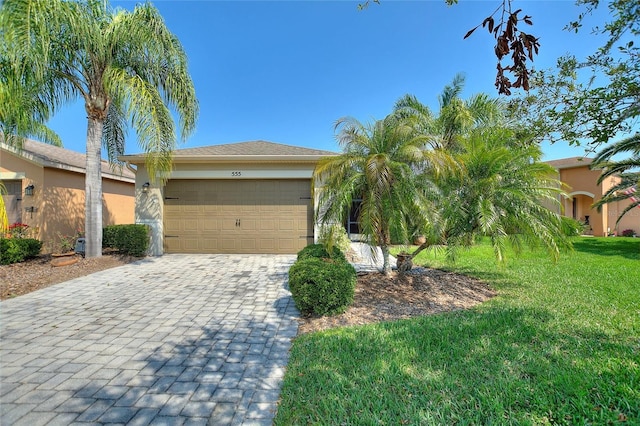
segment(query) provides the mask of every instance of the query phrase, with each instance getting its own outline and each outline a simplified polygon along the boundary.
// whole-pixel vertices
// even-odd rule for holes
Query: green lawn
[[[422,253],[416,263],[462,272],[484,279],[499,291],[499,296],[475,309],[375,325],[338,329],[301,336],[294,341],[275,425],[305,424],[339,425],[494,424],[640,424],[640,238],[581,238],[575,240],[575,251],[565,255],[555,264],[542,253],[525,252],[517,258],[512,255],[505,266],[497,267],[489,245],[480,245],[462,253],[455,265],[448,265],[439,254]]]

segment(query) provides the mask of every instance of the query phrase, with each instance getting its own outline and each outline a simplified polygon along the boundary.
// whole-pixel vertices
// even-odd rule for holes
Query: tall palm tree
[[[428,196],[422,190],[419,181],[415,179],[414,166],[421,166],[430,159],[425,155],[424,138],[415,134],[411,125],[406,121],[391,115],[370,125],[364,125],[352,118],[342,118],[336,122],[337,139],[343,150],[342,155],[321,159],[314,172],[314,181],[322,184],[318,189],[319,197],[316,212],[319,223],[324,224],[343,223],[355,199],[362,199],[358,214],[361,232],[371,245],[380,247],[383,255],[383,273],[390,274],[389,251],[392,235],[407,235],[406,217],[410,215],[423,229],[431,222],[433,209]]]
[[[616,226],[625,214],[631,211],[633,208],[640,207],[640,195],[627,192],[631,187],[640,192],[640,147],[640,132],[621,140],[606,147],[598,153],[590,165],[591,169],[602,169],[603,171],[597,182],[599,185],[607,178],[613,176],[620,176],[620,181],[606,192],[601,199],[593,205],[600,210],[602,205],[623,200],[631,200],[631,202],[620,214],[616,222]],[[620,160],[613,160],[614,156],[623,154],[629,153],[630,157]]]
[[[102,232],[102,209],[101,150],[103,145],[110,160],[115,161],[125,148],[125,131],[129,124],[135,129],[140,147],[148,154],[146,164],[152,178],[171,167],[171,155],[177,143],[173,112],[177,115],[183,140],[194,130],[198,109],[194,86],[188,72],[186,55],[178,39],[168,29],[158,11],[149,3],[137,5],[132,12],[111,9],[106,0],[4,0],[0,10],[0,26],[17,74],[24,81],[27,69],[31,84],[27,87],[30,94],[38,93],[52,111],[58,106],[72,99],[84,99],[87,119],[85,209],[86,256],[101,256]],[[37,114],[27,111],[25,116],[38,120]],[[28,111],[33,106],[22,102],[21,107]]]

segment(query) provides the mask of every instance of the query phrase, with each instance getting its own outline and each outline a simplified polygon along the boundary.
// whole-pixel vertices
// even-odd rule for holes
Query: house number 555
[[[232,171],[231,174],[232,177],[237,177],[241,176],[241,171]]]

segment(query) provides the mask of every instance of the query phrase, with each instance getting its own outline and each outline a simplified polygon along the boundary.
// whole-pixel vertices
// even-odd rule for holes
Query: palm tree
[[[631,200],[631,202],[620,214],[616,222],[616,226],[619,223],[623,216],[636,207],[640,207],[640,196],[627,191],[631,188],[640,189],[640,150],[640,132],[636,134],[612,144],[600,151],[593,160],[590,166],[591,169],[602,169],[603,171],[597,182],[599,185],[607,178],[613,176],[620,176],[620,181],[606,192],[601,199],[593,205],[600,210],[602,205],[623,200]],[[611,158],[624,153],[630,153],[630,157],[622,160],[615,161]]]
[[[446,244],[452,256],[457,247],[470,245],[479,235],[490,236],[499,262],[504,259],[505,242],[510,241],[518,249],[524,242],[544,245],[556,259],[561,248],[569,246],[562,218],[541,205],[545,202],[550,205],[557,204],[560,184],[553,176],[553,169],[539,162],[541,155],[539,147],[521,139],[517,123],[511,121],[502,102],[482,94],[475,95],[466,101],[459,98],[465,79],[459,74],[438,98],[440,108],[437,116],[413,96],[407,95],[396,103],[393,114],[413,120],[415,132],[427,139],[429,148],[435,152],[446,151],[456,162],[440,169],[446,173],[434,177],[432,168],[422,169],[416,178],[436,186],[432,193],[438,194],[439,221],[431,224],[430,229],[420,231],[428,238],[409,256],[409,260],[433,244]]]
[[[415,96],[407,94],[397,101],[394,108],[394,113],[402,117],[413,117],[416,132],[428,136],[429,146],[433,149],[442,149],[454,152],[458,146],[458,138],[474,128],[499,123],[506,123],[503,105],[498,99],[494,99],[485,94],[478,94],[465,101],[460,98],[465,82],[463,75],[457,74],[451,84],[446,86],[438,97],[439,109],[437,116],[425,105],[420,102]]]
[[[337,139],[344,152],[340,156],[322,158],[315,169],[313,182],[321,183],[316,213],[319,223],[324,224],[343,223],[355,199],[362,199],[358,214],[362,234],[370,245],[380,246],[383,256],[383,273],[390,274],[389,251],[392,235],[407,235],[406,217],[411,216],[414,222],[424,228],[431,222],[433,207],[415,177],[414,166],[420,166],[429,160],[424,149],[425,138],[416,136],[409,122],[390,116],[366,126],[352,118],[343,118],[337,121],[335,128],[338,132]]]
[[[102,232],[102,207],[101,148],[105,147],[109,160],[114,162],[125,150],[125,131],[129,124],[135,129],[140,147],[148,153],[146,165],[152,179],[171,167],[171,155],[176,145],[176,134],[172,111],[178,115],[181,136],[183,140],[194,130],[198,109],[193,83],[188,73],[186,55],[179,41],[167,28],[158,11],[149,3],[136,6],[133,11],[112,10],[106,0],[4,0],[0,10],[0,26],[19,80],[31,82],[25,89],[32,95],[37,92],[50,110],[70,100],[80,98],[84,100],[87,118],[85,214],[86,256],[101,256]],[[27,111],[22,116],[38,121],[43,118],[34,113],[31,103],[23,102],[16,105]]]
[[[514,141],[515,131],[500,126],[475,130],[459,140],[461,149],[455,156],[463,172],[447,175],[438,181],[442,192],[441,215],[447,220],[442,225],[443,238],[453,256],[457,247],[470,245],[478,236],[488,236],[491,240],[497,260],[501,262],[505,259],[505,246],[510,245],[518,251],[525,245],[534,246],[543,245],[553,258],[557,259],[562,249],[570,247],[569,239],[563,230],[565,224],[560,214],[555,213],[544,205],[559,205],[559,195],[563,193],[559,182],[554,176],[554,168],[540,161],[542,153],[538,145],[521,145]]]
[[[44,124],[52,115],[52,100],[46,98],[53,90],[39,90],[39,84],[30,67],[18,69],[15,65],[16,61],[12,61],[6,42],[0,46],[0,141],[19,148],[22,146],[24,135],[31,136],[39,140],[58,146],[63,146],[59,136]]]

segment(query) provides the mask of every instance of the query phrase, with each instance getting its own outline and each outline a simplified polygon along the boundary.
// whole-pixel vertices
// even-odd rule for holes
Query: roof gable
[[[312,164],[317,162],[324,157],[338,155],[335,152],[258,140],[254,141],[241,142],[175,150],[173,154],[173,163],[233,163],[237,164],[246,163],[305,163]],[[123,161],[142,165],[145,161],[145,154],[135,154],[118,157]]]
[[[82,173],[86,173],[86,154],[78,152],[53,145],[26,139],[21,149],[10,146],[0,142],[0,148],[26,159],[41,166],[66,170]],[[113,169],[109,163],[103,160],[101,165],[103,176],[116,179],[130,180],[135,179],[135,173],[123,166],[122,170],[117,168]]]
[[[255,141],[251,141],[192,148],[185,149],[181,149],[174,151],[174,157],[187,156],[196,156],[200,155],[209,156],[232,156],[236,155],[241,156],[322,156],[335,155],[334,152],[276,143],[260,140]]]
[[[582,167],[587,167],[592,163],[593,159],[586,157],[571,157],[567,158],[548,161],[544,162],[558,170],[562,169]]]

